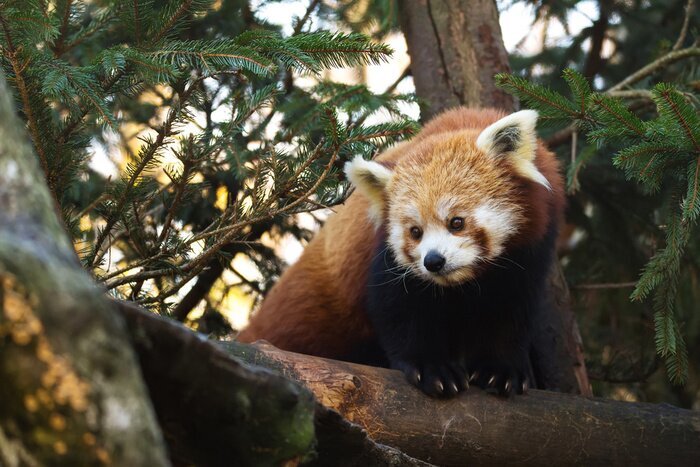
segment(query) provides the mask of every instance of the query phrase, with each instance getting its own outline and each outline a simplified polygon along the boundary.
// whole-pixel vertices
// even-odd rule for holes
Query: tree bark
[[[461,105],[487,106],[510,110],[515,109],[515,99],[509,94],[495,86],[493,77],[496,73],[509,71],[508,56],[503,44],[495,0],[417,0],[401,2],[401,26],[405,35],[412,63],[411,71],[418,96],[424,100],[421,119],[426,120],[445,109]]]
[[[368,437],[365,431],[315,401],[310,391],[269,370],[244,365],[219,346],[171,320],[160,317],[125,302],[117,302],[118,309],[127,322],[157,414],[169,446],[172,460],[176,465],[295,465],[302,461],[307,465],[331,465],[336,466],[381,465],[425,466],[423,462],[413,459],[393,448],[377,444]],[[258,351],[254,348],[238,344],[239,355]]]
[[[395,447],[413,457],[439,465],[655,465],[691,465],[700,458],[700,413],[670,406],[597,399],[532,389],[527,395],[503,399],[474,388],[454,399],[440,400],[429,398],[406,382],[402,374],[396,371],[330,360],[282,351],[265,342],[249,345],[223,341],[222,346],[230,353],[250,363],[271,368],[307,387],[323,405],[337,411],[350,421],[359,425],[376,441]]]
[[[108,301],[81,267],[59,220],[41,170],[11,102],[11,92],[0,72],[0,465],[11,467],[22,465],[103,465],[160,466],[168,464],[163,441],[122,322],[114,313]]]
[[[424,121],[449,108],[461,105],[477,107],[494,107],[513,112],[518,107],[514,98],[496,86],[493,78],[496,73],[509,72],[508,56],[503,44],[495,0],[418,0],[401,2],[401,26],[407,41],[411,62],[411,70],[417,94],[422,100],[421,117]],[[531,360],[538,388],[592,395],[582,350],[582,341],[576,320],[568,302],[569,292],[558,262],[553,265],[549,281],[549,298],[536,323]]]

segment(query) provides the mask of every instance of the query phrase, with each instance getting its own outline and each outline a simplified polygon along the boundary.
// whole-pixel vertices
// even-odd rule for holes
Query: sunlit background
[[[503,0],[499,4],[501,27],[506,48],[509,53],[517,51],[521,55],[536,54],[546,46],[570,44],[572,37],[592,23],[597,15],[596,2],[582,2],[570,12],[565,26],[555,19],[535,20],[535,6],[522,3],[511,4]],[[233,259],[231,270],[226,270],[210,293],[210,304],[226,318],[233,329],[240,329],[246,325],[249,315],[258,302],[257,293],[248,285],[261,279],[261,274],[253,262],[244,255],[239,254]],[[319,78],[349,84],[365,84],[372,92],[381,93],[391,88],[400,93],[414,92],[412,77],[406,75],[410,62],[404,37],[400,32],[392,32],[383,40],[395,50],[392,58],[385,64],[332,70]],[[93,143],[91,168],[108,177],[116,178],[128,160],[138,153],[143,138],[153,131],[134,124],[124,124],[119,129],[120,134],[107,134],[106,144]],[[308,1],[291,1],[276,3],[259,2],[253,2],[252,9],[265,21],[281,26],[285,34],[291,33],[294,19],[303,15],[308,6]],[[302,252],[304,245],[290,235],[274,240],[265,234],[260,242],[274,248],[288,264],[293,263]],[[297,215],[302,228],[317,229],[329,211],[322,210],[316,213]],[[112,248],[106,258],[105,274],[122,267],[122,256],[117,246]],[[203,121],[195,118],[190,125],[182,129],[182,134],[196,134],[205,126]],[[205,308],[203,301],[188,316],[189,323],[195,327]],[[212,118],[220,122],[230,118],[230,109],[222,104]],[[339,30],[339,24],[323,22],[317,17],[311,17],[315,27],[331,30]],[[309,88],[319,79],[312,76],[297,76],[296,85]],[[217,207],[224,211],[228,192],[221,186],[217,192]],[[142,101],[158,106],[162,104],[162,98],[154,93],[142,95]],[[404,104],[404,110],[416,120],[419,116],[418,104]],[[177,158],[165,151],[164,167],[175,166],[180,163]],[[173,300],[177,300],[185,296],[192,286],[193,282],[180,290]],[[169,180],[160,168],[157,178],[165,188]],[[83,229],[98,228],[85,215]],[[604,58],[610,55],[612,43],[604,47]],[[380,114],[370,117],[376,120],[383,118]],[[268,131],[275,132],[272,125]]]

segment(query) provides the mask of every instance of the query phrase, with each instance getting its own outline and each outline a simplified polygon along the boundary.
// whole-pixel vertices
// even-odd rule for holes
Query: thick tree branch
[[[496,464],[546,465],[556,459],[557,464],[612,465],[685,465],[700,457],[700,413],[662,405],[630,403],[533,390],[526,395],[503,399],[474,388],[452,400],[431,399],[407,383],[400,372],[285,352],[263,342],[251,345],[203,340],[191,331],[173,322],[121,301],[118,307],[127,322],[166,436],[176,456],[186,454],[200,460],[193,453],[205,456],[232,455],[248,448],[230,440],[248,436],[253,444],[262,442],[254,436],[277,437],[293,417],[286,413],[305,407],[307,394],[278,376],[244,367],[234,358],[275,371],[307,388],[325,408],[315,406],[315,424],[319,465],[425,465],[398,452],[439,465]],[[235,414],[248,391],[256,391],[247,406],[249,420],[259,420],[265,410],[283,410],[281,425],[245,426],[243,434],[238,431],[241,421]],[[288,400],[288,404],[277,404],[274,400]]]
[[[171,458],[175,464],[218,465],[294,465],[302,460],[314,465],[352,466],[361,465],[389,465],[424,466],[428,464],[410,458],[395,449],[380,445],[369,439],[366,432],[314,401],[311,392],[276,374],[262,368],[250,367],[233,358],[219,346],[171,320],[154,315],[126,302],[117,302],[118,308],[128,324],[156,410],[170,448]],[[311,450],[316,435],[315,454]],[[249,352],[257,351],[252,347],[245,347]]]
[[[248,346],[236,343],[221,343],[227,350],[246,361],[274,369],[308,387],[324,405],[338,411],[349,420],[361,425],[374,440],[395,447],[412,456],[440,465],[550,465],[553,461],[558,465],[677,465],[692,464],[700,455],[700,413],[662,405],[622,402],[534,390],[526,395],[503,399],[474,388],[454,399],[440,400],[430,398],[408,384],[400,372],[284,352],[264,343]]]

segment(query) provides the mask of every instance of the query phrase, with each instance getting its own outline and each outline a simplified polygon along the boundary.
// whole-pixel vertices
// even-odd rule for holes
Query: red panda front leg
[[[464,359],[453,344],[454,340],[451,331],[458,328],[458,324],[452,322],[453,315],[447,310],[441,310],[432,293],[426,293],[425,284],[408,275],[404,276],[397,275],[396,265],[389,250],[385,249],[383,254],[376,255],[371,267],[368,289],[368,314],[379,342],[385,352],[391,367],[404,373],[408,381],[429,395],[436,397],[452,397],[469,387],[468,378]]]

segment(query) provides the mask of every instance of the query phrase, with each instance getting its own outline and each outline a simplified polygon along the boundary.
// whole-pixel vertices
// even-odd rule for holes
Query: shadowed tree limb
[[[175,454],[199,452],[208,455],[240,455],[242,437],[249,437],[252,444],[282,436],[295,410],[313,410],[318,453],[311,465],[426,465],[417,459],[439,465],[495,464],[545,465],[556,459],[556,464],[611,465],[685,465],[700,457],[700,413],[664,405],[623,402],[534,390],[526,395],[503,399],[474,388],[456,398],[445,400],[430,398],[406,382],[401,372],[282,351],[264,342],[251,345],[209,341],[173,321],[144,311],[132,304],[120,303],[118,307],[127,322],[154,402],[167,439]],[[238,360],[270,369],[288,379],[244,366]],[[242,394],[254,394],[249,404],[240,404]],[[283,409],[273,417],[264,417],[269,408]],[[240,432],[241,420],[254,421]],[[309,405],[310,392],[321,405]],[[233,415],[240,410],[248,411],[245,419]],[[299,382],[306,390],[294,386],[289,380]],[[281,415],[281,424],[270,423]]]
[[[245,365],[217,344],[173,321],[150,313],[128,302],[116,302],[119,311],[127,322],[158,417],[169,445],[172,459],[176,464],[217,465],[295,465],[300,462],[311,465],[332,465],[336,466],[379,465],[426,466],[424,462],[413,459],[395,449],[374,443],[360,427],[347,421],[336,412],[316,403],[310,391],[267,369]]]

